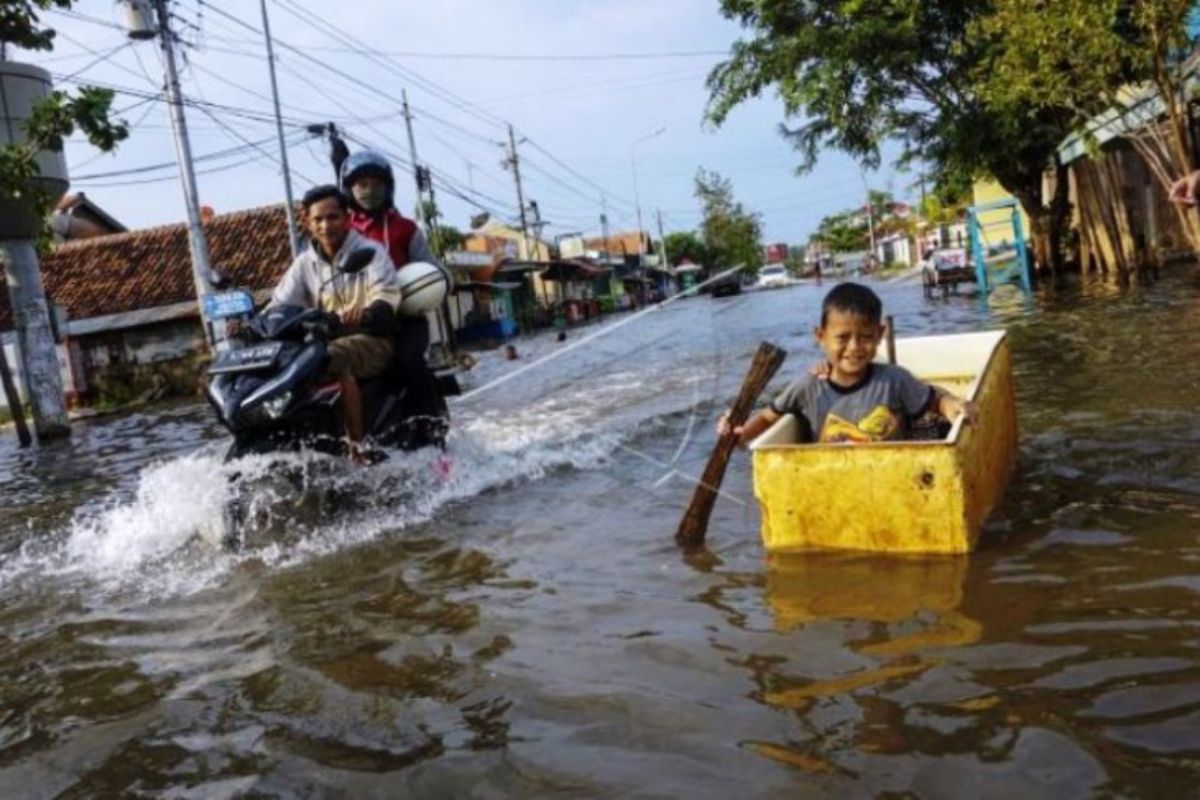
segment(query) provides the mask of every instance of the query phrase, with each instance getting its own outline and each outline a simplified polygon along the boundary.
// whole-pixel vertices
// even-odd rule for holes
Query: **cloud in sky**
[[[823,215],[860,203],[864,182],[852,160],[829,152],[811,175],[795,176],[796,155],[778,133],[783,107],[773,96],[746,103],[717,131],[703,124],[706,75],[740,33],[709,0],[446,0],[423,4],[366,0],[328,5],[311,0],[269,0],[295,193],[332,177],[323,141],[305,138],[304,124],[333,121],[355,138],[407,160],[408,146],[397,100],[404,89],[414,110],[418,155],[441,176],[437,197],[448,222],[463,228],[476,208],[453,195],[458,193],[510,220],[517,215],[512,175],[501,166],[507,121],[518,130],[526,197],[538,202],[550,234],[598,230],[602,188],[614,229],[635,227],[635,158],[638,196],[647,227],[661,209],[667,230],[695,228],[699,220],[691,182],[699,166],[731,177],[739,200],[762,214],[767,241],[803,242]],[[283,192],[273,125],[261,116],[270,111],[270,85],[262,40],[259,4],[226,0],[172,2],[176,29],[184,40],[183,86],[186,97],[212,105],[186,109],[196,156],[236,150],[198,163],[201,201],[221,212],[281,201]],[[66,152],[75,185],[131,227],[177,222],[185,216],[174,168],[110,174],[175,161],[166,106],[147,102],[121,114],[135,129],[116,155],[100,155],[73,141]],[[80,2],[72,14],[49,13],[44,16],[61,34],[52,54],[18,54],[55,72],[151,93],[161,89],[162,65],[155,42],[124,45],[117,6],[106,2]],[[911,176],[868,175],[871,185],[905,194]],[[659,58],[535,58],[551,54],[567,56],[657,54]],[[399,205],[411,207],[410,180],[400,176]],[[140,98],[122,94],[116,107],[132,107]],[[662,126],[664,134],[634,143]],[[111,59],[93,63],[118,47]]]

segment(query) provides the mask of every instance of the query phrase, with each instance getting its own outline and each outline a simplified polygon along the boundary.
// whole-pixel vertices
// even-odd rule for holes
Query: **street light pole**
[[[638,182],[636,156],[636,150],[638,145],[644,142],[657,137],[666,131],[666,127],[661,127],[643,136],[634,141],[631,147],[631,162],[635,201],[635,206],[639,240],[638,246],[639,264],[644,253],[643,227]]]

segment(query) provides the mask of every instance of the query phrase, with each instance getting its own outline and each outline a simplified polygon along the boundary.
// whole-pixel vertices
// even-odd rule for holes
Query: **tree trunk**
[[[1055,265],[1052,261],[1050,254],[1052,250],[1051,231],[1053,224],[1050,211],[1042,204],[1042,193],[1041,176],[1039,175],[1036,185],[1030,182],[1010,188],[1005,187],[1017,199],[1028,219],[1030,226],[1029,237],[1032,243],[1032,251],[1034,258],[1034,270],[1039,274],[1047,270],[1054,274]]]
[[[1051,274],[1056,279],[1064,273],[1066,257],[1064,245],[1064,236],[1070,228],[1070,174],[1067,166],[1056,161],[1055,170],[1055,189],[1051,201],[1049,212],[1049,266]]]

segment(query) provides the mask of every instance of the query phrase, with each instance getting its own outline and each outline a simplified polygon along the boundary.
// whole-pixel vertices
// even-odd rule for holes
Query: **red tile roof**
[[[64,308],[70,321],[176,304],[195,299],[189,244],[185,225],[177,224],[61,244],[41,259],[41,272],[48,299]],[[273,287],[290,262],[291,256],[283,204],[219,215],[204,226],[214,267],[238,286],[255,290]],[[11,314],[6,283],[0,272],[0,331],[12,329]]]

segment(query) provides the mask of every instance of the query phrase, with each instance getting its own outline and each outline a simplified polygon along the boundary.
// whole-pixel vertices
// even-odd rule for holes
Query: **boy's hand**
[[[979,412],[978,407],[974,402],[961,400],[957,398],[946,397],[947,410],[951,412],[945,416],[952,421],[961,414],[965,419],[965,424],[976,425],[979,418]]]
[[[832,370],[831,366],[828,361],[822,361],[812,366],[809,371],[809,374],[821,380],[828,380],[831,374]]]
[[[736,435],[740,440],[743,429],[743,426],[731,426],[729,418],[729,411],[727,410],[722,413],[718,419],[716,430],[718,437],[723,437],[731,435]]]

